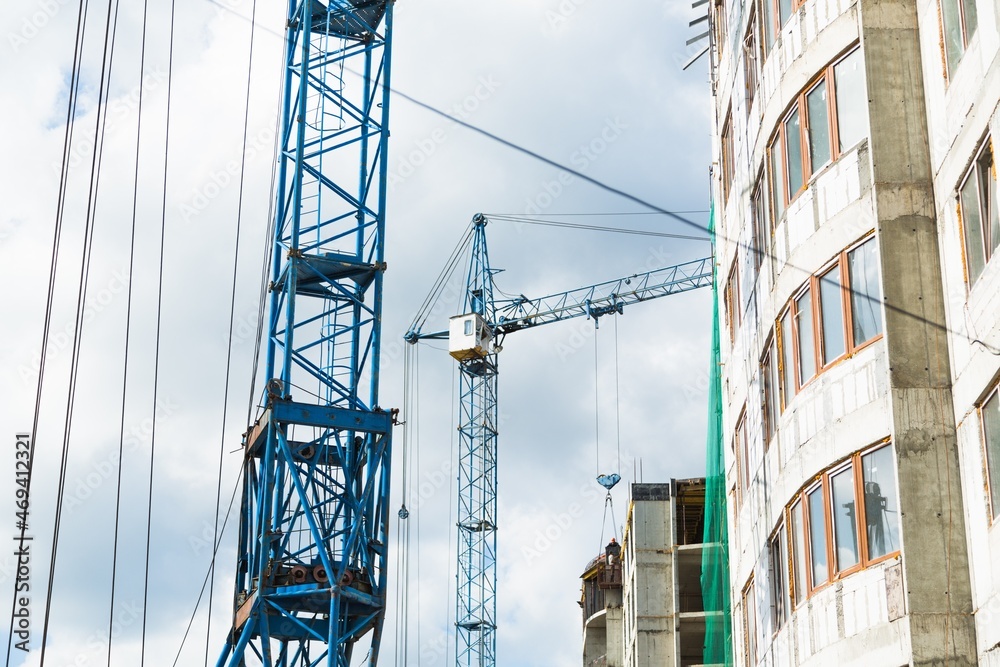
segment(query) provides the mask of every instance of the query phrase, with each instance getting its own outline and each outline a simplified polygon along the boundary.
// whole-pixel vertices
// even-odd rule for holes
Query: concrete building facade
[[[1000,131],[1000,7],[992,0],[712,0],[712,75],[715,128],[714,188],[722,328],[722,378],[735,658],[740,665],[1000,665],[1000,410],[996,389],[1000,370],[1000,262],[991,260],[1000,242],[993,136]]]
[[[607,552],[592,560],[584,571],[581,601],[584,621],[584,667],[683,667],[702,664],[706,614],[702,600],[700,578],[704,546],[702,542],[705,493],[705,479],[689,479],[660,483],[635,483],[631,485],[629,502],[619,555],[611,558]]]

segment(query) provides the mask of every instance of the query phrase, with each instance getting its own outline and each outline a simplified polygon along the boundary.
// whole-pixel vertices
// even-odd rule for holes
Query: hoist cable
[[[595,422],[595,446],[596,474],[599,478],[601,474],[600,447],[599,414],[600,410],[599,393],[599,372],[598,335],[599,329],[597,329],[595,319],[594,342],[595,383],[594,395],[595,401],[594,424]]]
[[[149,461],[150,465],[146,514],[147,524],[145,546],[144,568],[143,607],[141,627],[140,660],[140,667],[143,667],[145,663],[149,584],[154,472],[159,381],[163,299],[167,188],[169,172],[170,125],[173,76],[173,63],[175,34],[176,0],[171,0],[170,12],[165,131],[162,192],[157,290],[153,382],[153,398]]]
[[[246,97],[243,121],[240,174],[236,221],[235,246],[233,255],[228,338],[224,380],[223,405],[221,421],[213,534],[213,549],[212,560],[209,570],[208,599],[207,608],[208,613],[205,646],[205,665],[208,666],[211,638],[215,575],[215,555],[220,545],[219,517],[221,501],[222,479],[224,457],[233,346],[233,336],[235,325],[235,310],[244,195],[247,145],[253,58],[257,0],[252,1],[246,84]],[[199,596],[199,602],[204,590],[204,585]]]
[[[105,23],[93,142],[93,146],[100,147],[92,153],[84,225],[80,272],[77,294],[69,380],[64,421],[55,512],[52,535],[51,559],[46,588],[46,598],[39,664],[44,666],[52,605],[52,598],[56,573],[70,444],[72,430],[84,321],[83,317],[88,291],[96,214],[96,203],[99,186],[100,161],[103,157],[103,142],[105,125],[107,117],[106,97],[110,88],[110,77],[114,46],[111,36],[111,27],[114,0],[109,0]],[[66,203],[61,200],[60,208]]]
[[[620,402],[620,385],[619,378],[620,374],[619,357],[619,342],[618,317],[614,316],[614,345],[615,357],[614,361],[615,367],[615,398],[616,420],[616,446],[617,460],[615,473],[621,475],[621,450],[620,446],[621,442]]]

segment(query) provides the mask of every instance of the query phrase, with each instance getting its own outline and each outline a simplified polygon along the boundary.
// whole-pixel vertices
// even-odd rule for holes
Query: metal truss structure
[[[473,219],[472,250],[462,316],[475,326],[481,317],[489,343],[472,351],[457,351],[453,340],[448,347],[460,363],[459,432],[457,592],[456,612],[456,664],[460,667],[495,667],[496,659],[497,414],[498,352],[505,336],[516,331],[583,316],[594,319],[596,325],[600,316],[622,314],[625,306],[712,285],[712,257],[534,299],[523,296],[495,301],[493,297],[493,275],[498,271],[490,267],[486,239],[487,218],[478,213]],[[455,332],[454,326],[450,330],[427,333],[411,329],[405,337],[408,342],[449,339]]]
[[[262,665],[267,667],[350,666],[358,642],[368,646],[367,665],[377,664],[386,603],[388,509],[392,414],[381,409],[378,402],[384,248],[392,4],[383,0],[289,0],[284,84],[267,332],[265,410],[244,436],[244,475],[233,622],[217,665],[235,667]]]

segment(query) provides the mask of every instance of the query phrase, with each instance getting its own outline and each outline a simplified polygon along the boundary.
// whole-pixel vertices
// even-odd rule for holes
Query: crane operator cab
[[[485,357],[492,352],[492,331],[482,316],[474,313],[450,317],[449,332],[449,354],[457,360],[462,361]]]

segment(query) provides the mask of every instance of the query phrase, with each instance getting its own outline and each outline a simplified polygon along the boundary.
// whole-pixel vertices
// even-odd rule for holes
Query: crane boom
[[[417,324],[404,337],[407,342],[449,339],[449,352],[459,363],[458,539],[456,580],[456,663],[458,667],[494,667],[496,662],[496,637],[497,423],[498,346],[493,341],[509,333],[582,316],[595,319],[608,314],[621,314],[625,306],[712,285],[713,257],[706,258],[533,299],[523,296],[497,300],[493,299],[495,270],[490,268],[485,233],[487,218],[479,213],[473,219],[472,251],[463,303],[465,312],[451,319],[449,330],[423,334]]]

